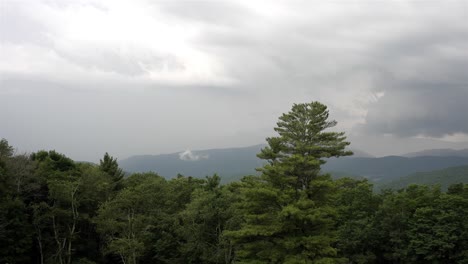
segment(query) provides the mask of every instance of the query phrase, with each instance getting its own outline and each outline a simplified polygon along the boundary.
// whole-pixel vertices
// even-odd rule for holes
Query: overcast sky
[[[245,146],[264,143],[265,137],[273,135],[273,128],[279,115],[289,110],[292,104],[318,100],[328,105],[332,116],[339,124],[337,129],[346,131],[354,147],[376,155],[397,154],[431,148],[468,148],[468,1],[439,0],[299,1],[233,1],[75,0],[0,0],[0,135],[21,151],[36,151],[40,149],[54,149],[78,160],[97,161],[106,151],[120,159],[137,154],[155,154],[200,149]]]

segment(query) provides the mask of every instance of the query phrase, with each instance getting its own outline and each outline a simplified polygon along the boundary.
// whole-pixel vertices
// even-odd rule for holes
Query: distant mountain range
[[[417,152],[408,153],[403,155],[405,157],[411,157],[430,156],[443,156],[447,157],[451,156],[458,157],[468,157],[468,149],[455,150],[453,149],[428,149],[430,150],[425,150]]]
[[[144,172],[151,171],[156,172],[160,175],[170,179],[178,174],[200,178],[217,173],[221,176],[223,182],[227,182],[239,179],[243,176],[257,173],[255,168],[261,167],[263,163],[256,156],[265,145],[256,145],[248,147],[238,148],[217,149],[194,151],[187,151],[178,153],[155,155],[150,155],[134,156],[124,160],[119,161],[119,165],[127,172]]]
[[[386,156],[388,157],[370,158],[344,158],[331,159],[323,166],[323,170],[327,172],[335,172],[361,176],[369,179],[375,182],[382,181],[388,181],[417,172],[426,172],[450,167],[468,165],[468,157],[448,157],[426,156],[409,158],[397,156]]]
[[[221,176],[223,182],[230,182],[241,178],[246,175],[257,174],[255,168],[262,167],[263,161],[255,157],[265,145],[256,145],[251,147],[187,151],[178,153],[157,155],[147,155],[135,156],[119,161],[120,166],[127,172],[142,172],[153,171],[167,178],[171,178],[179,174],[196,177],[203,177],[217,173]],[[354,150],[355,155],[350,157],[332,158],[323,166],[323,171],[328,172],[337,177],[349,176],[354,177],[365,177],[374,182],[391,182],[409,174],[439,170],[451,167],[468,165],[468,155],[464,156],[464,151],[450,151],[430,150],[422,151],[420,157],[415,153],[411,153],[401,156],[373,157],[365,152]],[[460,156],[452,156],[452,153],[459,153]]]

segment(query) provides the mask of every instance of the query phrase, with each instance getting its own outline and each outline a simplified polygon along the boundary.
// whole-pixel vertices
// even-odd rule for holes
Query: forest
[[[242,180],[220,185],[221,175],[210,175],[203,179],[181,175],[166,180],[155,172],[127,174],[120,168],[116,159],[106,152],[98,164],[77,162],[54,150],[43,150],[28,154],[18,154],[5,138],[0,141],[0,263],[79,264],[104,263],[290,263],[314,263],[321,264],[344,263],[468,263],[468,185],[462,183],[450,185],[446,191],[437,186],[411,185],[397,190],[389,189],[374,191],[373,185],[365,179],[340,178],[335,179],[320,170],[328,158],[352,155],[344,132],[333,132],[336,121],[330,120],[328,108],[319,101],[293,105],[290,111],[280,116],[275,128],[277,136],[266,139],[267,144],[257,156],[265,162],[263,167],[257,168],[259,175],[246,175]]]

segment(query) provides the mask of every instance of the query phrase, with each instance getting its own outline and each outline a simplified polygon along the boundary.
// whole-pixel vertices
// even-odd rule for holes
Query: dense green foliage
[[[55,151],[41,151],[28,155],[16,155],[6,140],[0,140],[0,263],[132,263],[379,263],[468,263],[468,184],[452,184],[444,193],[439,186],[412,185],[399,191],[387,190],[375,194],[372,184],[364,179],[341,178],[336,180],[321,172],[327,158],[350,155],[344,134],[329,131],[337,123],[328,120],[328,109],[320,103],[295,104],[291,111],[281,116],[276,128],[279,136],[267,138],[268,145],[257,155],[266,162],[259,170],[259,176],[247,176],[239,181],[221,185],[219,176],[215,175],[200,179],[180,175],[170,180],[153,173],[138,173],[125,177],[116,160],[106,153],[99,165],[78,163]]]

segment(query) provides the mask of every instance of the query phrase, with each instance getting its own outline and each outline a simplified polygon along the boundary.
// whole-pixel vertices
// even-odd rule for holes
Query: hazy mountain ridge
[[[128,172],[140,172],[153,171],[167,178],[172,178],[179,174],[200,178],[217,173],[222,177],[224,183],[239,179],[243,176],[257,173],[255,168],[261,167],[263,163],[256,156],[265,145],[264,144],[247,147],[188,151],[169,154],[153,155],[142,155],[130,157],[119,162],[121,167]],[[427,172],[451,167],[468,165],[468,157],[436,156],[408,157],[395,156],[379,157],[367,157],[369,154],[359,150],[353,150],[356,156],[336,158],[331,158],[323,167],[323,172],[328,172],[337,177],[348,175],[367,178],[375,182],[388,182],[416,172]]]
[[[372,158],[366,158],[330,159],[323,167],[323,171],[333,171],[362,176],[373,181],[387,181],[413,173],[418,172],[424,172],[456,166],[468,165],[468,158],[462,157],[447,157],[427,156],[410,158],[397,156],[386,156],[388,157]]]
[[[188,176],[192,176],[200,178],[217,173],[221,175],[223,181],[231,181],[228,179],[240,179],[242,176],[256,173],[255,168],[262,167],[262,161],[256,157],[256,156],[265,145],[256,145],[254,146],[238,148],[216,149],[193,151],[189,152],[195,157],[204,157],[195,160],[185,159],[182,155],[188,151],[169,154],[153,155],[143,155],[130,157],[119,162],[121,167],[126,171],[131,172],[140,172],[153,171],[167,178],[175,177],[178,173]]]

